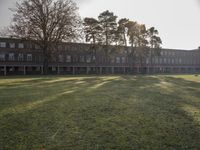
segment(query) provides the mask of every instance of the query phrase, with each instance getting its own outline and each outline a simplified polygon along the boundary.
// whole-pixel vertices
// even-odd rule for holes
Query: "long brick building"
[[[151,55],[151,58],[149,55],[144,58],[140,62],[134,57],[130,56],[131,47],[110,46],[109,47],[78,43],[62,43],[57,46],[56,53],[53,54],[49,63],[49,73],[52,74],[118,74],[116,73],[125,74],[150,73],[200,73],[200,49],[190,50],[160,49],[160,55]],[[0,38],[0,75],[14,75],[43,74],[43,58],[42,51],[39,46],[30,41],[21,39],[11,38]],[[109,55],[104,54],[106,50]]]

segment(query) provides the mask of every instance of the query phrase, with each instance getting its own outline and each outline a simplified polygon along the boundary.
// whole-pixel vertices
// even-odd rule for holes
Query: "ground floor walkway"
[[[165,73],[200,73],[200,66],[166,66],[142,67],[136,66],[132,67],[128,66],[82,66],[58,66],[52,65],[51,67],[50,65],[48,70],[49,74],[67,75],[67,74],[71,75],[82,74],[146,74]],[[1,76],[12,75],[38,75],[43,74],[43,66],[34,65],[22,66],[17,66],[13,65],[13,66],[8,65],[10,66],[4,65],[6,66],[0,66],[0,74]]]

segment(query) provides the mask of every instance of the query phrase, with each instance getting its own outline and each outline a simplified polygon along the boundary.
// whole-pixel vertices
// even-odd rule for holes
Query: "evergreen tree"
[[[103,43],[105,45],[110,45],[114,42],[116,30],[117,30],[117,26],[116,19],[117,21],[117,16],[114,15],[114,13],[107,10],[107,11],[102,12],[98,17],[99,21],[100,24],[102,29]]]
[[[118,41],[120,45],[124,45],[127,46],[127,27],[126,26],[129,21],[129,19],[125,18],[123,18],[118,21],[117,36]]]
[[[101,31],[102,33],[102,29],[98,21],[99,20],[97,20],[94,18],[85,18],[84,21],[83,26],[84,24],[84,30],[86,41],[86,42],[90,42],[94,44],[99,43],[101,43],[102,36]]]
[[[150,59],[150,65],[152,65],[152,57],[160,55],[160,45],[162,44],[162,40],[161,39],[158,35],[159,34],[158,30],[155,29],[155,27],[152,27],[148,29],[147,33],[150,47],[150,55],[149,53],[150,57],[149,55]],[[152,50],[153,49],[155,50]]]

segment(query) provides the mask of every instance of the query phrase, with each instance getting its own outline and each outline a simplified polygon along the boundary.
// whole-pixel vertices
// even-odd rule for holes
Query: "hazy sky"
[[[119,18],[125,17],[138,22],[143,23],[147,25],[147,27],[154,26],[159,30],[161,37],[163,41],[163,48],[190,49],[194,49],[200,46],[200,0],[76,0],[79,7],[79,10],[81,17],[97,17],[99,13],[107,9],[114,12]],[[13,7],[16,0],[0,0],[0,27],[9,25],[10,19],[11,21],[12,13],[7,9]]]

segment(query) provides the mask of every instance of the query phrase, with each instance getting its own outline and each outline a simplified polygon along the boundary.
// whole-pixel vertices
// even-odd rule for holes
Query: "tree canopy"
[[[98,41],[101,41],[97,43],[100,43],[104,45],[121,45],[128,46],[128,40],[131,47],[143,47],[156,48],[160,48],[160,47],[162,43],[161,39],[158,34],[158,30],[157,30],[153,27],[147,28],[145,24],[140,24],[136,21],[133,21],[127,18],[122,18],[118,20],[116,15],[108,10],[106,10],[99,14],[98,18],[97,19],[93,18],[88,18],[87,16],[84,20],[84,30],[86,38],[86,42],[91,42],[91,38],[94,44]]]

